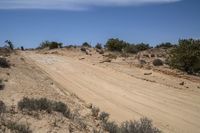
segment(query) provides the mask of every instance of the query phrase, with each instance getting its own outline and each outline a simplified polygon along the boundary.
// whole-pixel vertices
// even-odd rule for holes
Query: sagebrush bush
[[[163,65],[163,61],[160,59],[154,59],[153,61],[153,65],[156,66],[162,66]]]
[[[179,40],[179,42],[178,46],[171,51],[169,55],[170,55],[167,61],[171,67],[179,69],[187,72],[191,74],[198,73],[200,73],[200,40],[188,39],[189,40],[185,39],[186,40]]]
[[[65,104],[61,102],[52,101],[45,98],[37,99],[32,99],[34,98],[30,99],[25,97],[26,98],[24,98],[20,101],[18,103],[18,107],[20,110],[24,110],[25,109],[29,111],[39,111],[44,110],[48,112],[49,113],[51,113],[53,111],[59,112],[63,114],[64,116],[69,117],[70,117],[70,111],[69,107]]]
[[[105,112],[101,112],[99,115],[99,119],[103,121],[104,122],[106,122],[109,118],[109,114]]]
[[[142,118],[138,121],[127,121],[122,123],[120,127],[120,131],[118,132],[123,133],[161,133],[161,131],[155,127],[153,127],[152,121],[145,117],[146,118]]]
[[[10,66],[9,62],[6,58],[2,57],[0,57],[0,67],[5,68],[9,68]]]
[[[20,124],[16,122],[9,121],[7,122],[6,122],[5,126],[9,129],[14,133],[32,133],[32,132],[29,127],[28,125]]]
[[[143,118],[142,118],[138,121],[129,121],[123,122],[120,126],[113,121],[109,122],[111,121],[106,121],[103,123],[103,127],[104,129],[105,130],[110,133],[161,133],[161,131],[157,128],[153,126],[152,122],[153,121],[145,117]]]

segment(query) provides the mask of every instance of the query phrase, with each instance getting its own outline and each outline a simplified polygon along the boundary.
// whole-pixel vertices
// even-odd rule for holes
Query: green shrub
[[[130,45],[128,43],[122,40],[117,39],[119,38],[115,39],[111,38],[113,39],[109,39],[106,44],[105,46],[108,50],[113,51],[117,51],[121,52],[123,48],[124,49],[127,45]]]
[[[187,72],[191,74],[198,73],[200,73],[200,40],[186,39],[182,40],[179,40],[179,43],[177,47],[173,49],[170,53],[170,55],[167,61],[171,67],[173,67]]]
[[[95,47],[97,49],[102,49],[102,45],[99,43],[97,43]]]
[[[61,48],[63,44],[58,42],[52,41],[53,42],[45,41],[43,42],[42,42],[38,48],[41,49],[46,48],[53,49],[57,48]]]
[[[18,107],[20,110],[24,110],[25,109],[29,111],[39,111],[44,110],[48,112],[49,113],[53,111],[59,112],[63,114],[64,116],[69,117],[70,117],[70,108],[69,110],[68,106],[61,102],[51,101],[45,98],[37,99],[32,99],[34,98],[30,99],[25,97],[26,98],[24,98],[20,101],[18,103]]]
[[[141,43],[136,45],[135,45],[137,50],[140,51],[142,51],[147,50],[151,48],[149,45],[150,44]]]
[[[9,68],[10,66],[9,62],[6,58],[2,57],[0,57],[0,67],[5,68]]]
[[[132,44],[131,45],[127,45],[124,49],[125,54],[126,53],[130,53],[135,54],[139,52],[139,51],[136,46],[137,45]]]
[[[167,43],[162,43],[156,46],[155,48],[164,48],[165,49],[174,47],[176,46],[172,44],[169,42],[165,42]]]
[[[90,49],[91,45],[89,43],[85,42],[82,44],[82,47],[89,47]]]

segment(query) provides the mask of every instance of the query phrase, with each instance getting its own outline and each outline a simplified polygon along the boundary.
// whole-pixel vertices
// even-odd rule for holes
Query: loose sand
[[[156,72],[148,76],[144,76],[144,73],[149,71],[136,68],[127,68],[116,65],[103,65],[75,58],[64,56],[45,54],[37,54],[33,52],[23,53],[24,57],[30,59],[44,71],[54,80],[62,86],[67,92],[69,91],[76,94],[88,103],[93,103],[101,109],[111,114],[111,119],[115,120],[119,122],[126,120],[137,119],[141,117],[146,116],[153,120],[154,124],[164,132],[187,133],[198,133],[200,130],[200,91],[197,87],[200,83],[191,81],[184,79],[180,79],[167,75]],[[188,87],[178,85],[182,81],[187,83]]]

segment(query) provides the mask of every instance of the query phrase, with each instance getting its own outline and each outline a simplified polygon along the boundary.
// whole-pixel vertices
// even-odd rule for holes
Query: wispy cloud
[[[83,10],[88,9],[94,6],[130,6],[148,4],[167,3],[169,3],[181,1],[182,0],[0,0],[0,9],[47,9],[66,10]]]

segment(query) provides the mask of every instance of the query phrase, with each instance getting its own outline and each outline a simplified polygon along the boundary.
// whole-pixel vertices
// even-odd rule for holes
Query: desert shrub
[[[176,46],[174,45],[169,42],[165,42],[167,43],[162,43],[156,46],[156,48],[166,48],[164,49],[170,48]]]
[[[186,40],[179,40],[179,43],[177,47],[172,50],[171,51],[167,62],[168,62],[170,66],[187,72],[191,74],[198,73],[200,73],[200,40],[188,39],[189,40],[184,39]]]
[[[92,112],[92,116],[97,117],[98,117],[98,116],[100,109],[97,107],[92,107],[91,112]]]
[[[127,121],[122,123],[120,127],[120,133],[161,133],[161,131],[155,127],[153,127],[152,121],[145,117],[146,118],[142,118],[138,121]]]
[[[163,65],[163,61],[160,59],[154,59],[153,61],[153,65],[156,66],[162,66]]]
[[[99,43],[97,43],[95,47],[97,49],[102,49],[102,45]]]
[[[106,122],[109,118],[109,114],[105,112],[101,112],[99,115],[99,119],[103,121],[104,122]]]
[[[6,58],[2,57],[0,57],[0,67],[5,68],[9,68],[10,66],[9,62]]]
[[[135,46],[139,53],[139,51],[142,51],[147,50],[151,48],[149,45],[150,44],[141,43],[136,45]]]
[[[136,45],[132,44],[131,45],[127,45],[124,49],[125,54],[126,53],[130,53],[135,54],[138,52],[137,46],[136,48]]]
[[[5,43],[7,43],[10,49],[13,50],[14,49],[14,45],[10,40],[6,40]]]
[[[114,38],[110,39],[107,41],[105,46],[108,50],[113,51],[117,51],[121,52],[123,48],[124,49],[127,45],[130,45],[128,43],[122,40],[117,39],[119,38],[113,39]]]
[[[103,124],[103,128],[110,133],[119,133],[120,130],[117,124],[113,121],[111,122],[109,121]]]
[[[0,100],[0,114],[5,112],[6,110],[6,106],[3,101]]]
[[[82,44],[82,47],[89,47],[90,49],[91,45],[89,43],[85,42]]]
[[[52,101],[45,98],[37,99],[32,99],[34,98],[30,99],[25,97],[26,98],[24,98],[20,101],[18,103],[18,107],[20,110],[24,110],[25,109],[29,111],[39,111],[44,110],[48,112],[49,113],[53,111],[59,112],[63,114],[64,116],[69,117],[70,115],[70,108],[69,110],[68,106],[61,102]]]
[[[53,49],[57,48],[61,48],[63,44],[58,42],[52,41],[53,42],[45,41],[43,42],[42,42],[38,48],[41,49],[46,48]]]
[[[20,124],[16,122],[9,121],[7,122],[6,122],[5,126],[13,132],[16,133],[32,133],[32,132],[29,127],[28,125]]]

